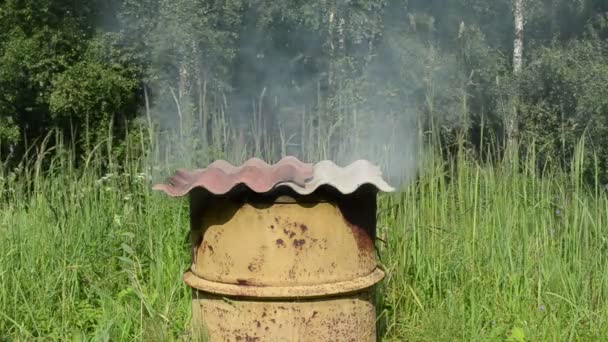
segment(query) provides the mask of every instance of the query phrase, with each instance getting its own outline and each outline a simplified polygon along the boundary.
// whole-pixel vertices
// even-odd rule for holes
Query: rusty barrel
[[[395,190],[383,180],[379,168],[364,160],[359,160],[343,168],[330,161],[322,161],[316,164],[304,163],[293,157],[287,157],[272,166],[254,157],[238,167],[220,159],[204,169],[190,171],[180,170],[164,184],[155,185],[155,189],[174,197],[189,195],[191,224],[192,264],[183,279],[193,290],[192,308],[194,333],[214,341],[376,341],[376,315],[374,286],[385,276],[377,264],[375,246],[376,224],[376,196],[378,192],[390,192]]]
[[[218,196],[197,188],[190,193],[191,219],[192,264],[190,269],[184,276],[185,281],[193,290],[193,324],[212,341],[376,341],[376,316],[374,287],[385,275],[377,264],[375,247],[376,191],[374,187],[363,186],[347,196],[329,188],[322,188],[309,195],[301,195],[288,189],[260,194],[249,191],[233,193]]]

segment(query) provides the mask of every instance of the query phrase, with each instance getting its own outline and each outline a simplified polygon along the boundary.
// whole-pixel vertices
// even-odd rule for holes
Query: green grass
[[[437,164],[427,165],[425,176],[399,194],[384,199],[381,203],[386,212],[379,219],[389,243],[382,249],[383,261],[392,274],[384,286],[386,337],[390,340],[505,340],[523,332],[529,341],[608,340],[608,310],[606,298],[608,264],[606,264],[608,204],[605,192],[583,187],[579,168],[575,167],[571,173],[547,172],[541,178],[533,163],[514,156],[494,165],[479,165],[464,158],[446,168]],[[574,164],[581,165],[578,159]]]
[[[513,153],[495,162],[481,165],[464,153],[447,164],[427,151],[420,160],[420,177],[394,194],[380,196],[378,226],[381,261],[389,273],[379,290],[379,330],[387,341],[513,340],[524,336],[527,341],[608,341],[608,261],[608,198],[603,189],[586,187],[580,178],[584,145],[580,146],[572,170],[564,171],[550,167],[538,170],[532,148],[525,158]],[[103,149],[98,149],[77,169],[72,166],[74,157],[60,146],[38,150],[17,169],[0,168],[0,341],[62,340],[151,341],[188,339],[190,328],[190,291],[180,278],[189,261],[187,200],[173,200],[151,190],[150,169],[135,156],[121,167],[114,165],[102,172]]]

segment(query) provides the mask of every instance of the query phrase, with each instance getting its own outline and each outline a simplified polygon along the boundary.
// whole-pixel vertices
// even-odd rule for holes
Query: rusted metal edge
[[[277,286],[260,286],[229,284],[214,282],[200,278],[190,271],[186,272],[183,277],[186,284],[193,288],[210,293],[220,295],[243,297],[255,297],[281,299],[292,298],[307,298],[350,293],[370,287],[381,281],[385,277],[385,273],[381,268],[376,268],[373,272],[368,275],[351,280],[334,283],[326,284],[281,287]]]

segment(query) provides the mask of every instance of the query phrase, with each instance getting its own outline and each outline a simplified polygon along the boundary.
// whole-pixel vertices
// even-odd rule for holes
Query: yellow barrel
[[[201,336],[209,336],[209,341],[266,341],[287,342],[296,341],[300,342],[339,341],[376,341],[376,313],[371,290],[344,296],[309,300],[274,301],[242,299],[232,300],[195,290],[193,304],[193,321],[199,323],[197,333]]]
[[[185,282],[193,288],[193,326],[198,326],[206,333],[211,341],[376,341],[374,287],[385,275],[378,267],[374,242],[375,236],[376,193],[364,187],[349,195],[320,191],[312,195],[303,196],[293,193],[283,196],[256,195],[214,196],[204,191],[190,192],[192,228],[191,235],[193,259],[191,270],[184,275]]]

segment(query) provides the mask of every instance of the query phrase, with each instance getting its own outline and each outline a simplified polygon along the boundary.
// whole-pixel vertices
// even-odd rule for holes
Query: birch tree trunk
[[[515,35],[514,46],[513,63],[514,73],[518,75],[521,71],[523,66],[523,59],[524,37],[524,21],[523,0],[514,0],[514,17]]]
[[[190,75],[187,63],[185,61],[181,61],[183,62],[180,62],[178,68],[179,68],[178,91],[178,96],[180,100],[185,98],[188,94],[189,93],[189,89]]]
[[[330,47],[329,54],[328,77],[328,84],[331,86],[333,82],[334,74],[333,66],[333,62],[335,59],[336,52],[335,39],[335,32],[336,12],[337,12],[335,7],[332,2],[330,5],[328,23],[328,31],[329,49]]]
[[[513,72],[516,77],[520,74],[523,67],[524,32],[524,11],[523,0],[513,0],[514,22],[515,32],[513,58]],[[515,89],[515,93],[512,99],[512,105],[509,111],[509,116],[507,119],[506,131],[507,135],[508,143],[511,144],[515,143],[518,133],[518,109],[519,97],[517,93],[517,89]]]

